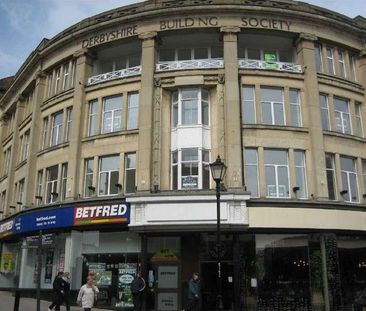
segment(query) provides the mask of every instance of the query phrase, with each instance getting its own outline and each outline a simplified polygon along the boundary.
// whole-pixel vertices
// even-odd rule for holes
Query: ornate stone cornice
[[[240,31],[240,27],[236,26],[224,26],[220,28],[220,32],[225,33],[239,33]]]
[[[296,44],[300,43],[302,41],[309,41],[314,42],[318,40],[318,37],[316,35],[308,33],[300,33],[300,34],[296,41]]]
[[[157,35],[157,32],[153,31],[149,31],[151,32],[145,32],[138,35],[138,38],[142,40],[154,39]]]

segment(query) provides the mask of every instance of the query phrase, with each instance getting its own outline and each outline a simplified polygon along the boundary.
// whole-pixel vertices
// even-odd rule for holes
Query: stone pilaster
[[[141,59],[142,63],[141,82],[141,86],[139,102],[139,135],[137,161],[137,191],[148,191],[151,189],[153,176],[152,175],[153,151],[153,124],[154,88],[155,54],[156,46],[155,38],[157,34],[156,32],[148,32],[140,35],[139,37],[142,41],[142,55]]]
[[[225,151],[225,155],[219,155],[224,159],[225,163],[228,167],[227,171],[225,184],[227,188],[235,188],[243,186],[242,159],[242,147],[241,138],[242,140],[240,113],[240,96],[238,76],[238,60],[237,33],[241,31],[239,27],[233,27],[227,26],[220,29],[223,34],[224,50],[225,80]],[[215,160],[217,155],[212,155],[212,159]]]
[[[77,199],[79,194],[82,189],[79,189],[79,185],[80,173],[83,171],[80,169],[81,161],[81,148],[82,144],[81,142],[83,134],[83,122],[78,121],[84,119],[84,115],[87,110],[87,104],[85,101],[85,86],[87,82],[87,78],[91,76],[92,70],[92,58],[87,50],[81,50],[74,54],[76,61],[76,73],[74,85],[73,110],[72,115],[72,123],[69,146],[68,173],[66,192],[66,198]]]
[[[316,199],[327,199],[328,197],[325,169],[325,159],[323,133],[320,113],[319,92],[316,67],[314,43],[317,39],[317,37],[311,34],[301,33],[297,41],[297,50],[298,58],[305,67],[304,80],[306,102],[302,103],[308,111],[308,115],[312,117],[309,120],[309,130],[311,154],[311,158],[306,160],[307,162],[311,161],[312,165],[308,167],[308,179],[308,183],[313,185],[313,193],[309,193],[309,195]]]
[[[41,117],[41,111],[40,107],[44,99],[45,90],[46,84],[46,76],[43,72],[39,72],[36,77],[36,80],[34,92],[34,97],[32,111],[32,119],[30,131],[29,144],[29,153],[27,161],[26,168],[27,175],[25,184],[24,189],[25,197],[24,195],[25,200],[24,205],[28,207],[38,202],[35,198],[37,185],[37,172],[36,168],[37,160],[37,153],[39,150],[40,143],[40,139],[42,139],[42,129],[43,121]]]

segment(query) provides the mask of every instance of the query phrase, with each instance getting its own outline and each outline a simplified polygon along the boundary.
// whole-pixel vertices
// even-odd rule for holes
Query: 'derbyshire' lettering
[[[88,48],[96,45],[115,40],[122,38],[133,36],[138,34],[137,31],[137,25],[132,25],[134,26],[129,26],[115,30],[113,30],[96,35],[82,41],[82,48]]]

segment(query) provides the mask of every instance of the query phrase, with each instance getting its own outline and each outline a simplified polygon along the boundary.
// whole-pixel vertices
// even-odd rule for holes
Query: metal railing
[[[136,76],[141,74],[141,66],[135,66],[137,67],[133,67],[115,71],[101,74],[93,76],[89,78],[88,79],[88,85],[92,85],[108,81],[127,77]]]
[[[192,60],[172,61],[160,62],[156,64],[156,71],[159,72],[179,70],[200,69],[224,68],[224,60],[222,59],[194,59]]]
[[[292,63],[280,62],[270,62],[261,60],[243,59],[239,59],[238,64],[239,62],[239,68],[246,69],[256,69],[273,70],[298,73],[303,73],[304,69],[302,65]]]

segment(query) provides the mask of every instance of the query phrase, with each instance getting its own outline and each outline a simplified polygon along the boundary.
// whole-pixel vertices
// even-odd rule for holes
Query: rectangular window
[[[98,101],[96,100],[94,100],[89,102],[89,106],[88,125],[88,136],[92,136],[96,134],[96,130],[97,114],[97,105]]]
[[[43,119],[43,128],[42,133],[41,148],[42,150],[48,147],[48,143],[47,145],[48,139],[48,117],[47,117]]]
[[[255,98],[255,90],[254,86],[243,86],[242,90],[243,94],[242,118],[242,120],[243,124],[254,124],[256,123],[256,119]]]
[[[65,200],[66,199],[67,191],[67,181],[68,167],[68,163],[63,163],[62,165],[62,169],[61,186],[61,200]]]
[[[181,154],[181,189],[199,188],[199,164],[198,149],[182,149]]]
[[[116,96],[108,97],[104,98],[103,109],[103,122],[102,133],[108,133],[122,130],[122,95],[118,95]]]
[[[98,195],[101,196],[113,195],[118,194],[118,188],[117,184],[119,183],[119,156],[106,156],[100,158],[99,163],[99,176],[98,191]]]
[[[329,200],[336,200],[336,180],[334,160],[334,155],[326,152],[325,156],[326,168],[326,172],[328,191],[328,196]]]
[[[356,56],[351,54],[349,54],[350,71],[351,79],[352,81],[357,82],[356,64]]]
[[[207,90],[203,89],[201,91],[201,124],[205,125],[209,125],[209,94]]]
[[[202,166],[202,189],[209,189],[210,187],[210,169],[209,165],[210,161],[210,151],[202,149],[202,163],[201,168]]]
[[[69,87],[68,82],[69,84],[69,62],[63,65],[63,81],[62,90],[64,91],[68,89]]]
[[[295,161],[296,181],[296,186],[300,188],[297,193],[298,198],[302,199],[306,199],[308,197],[307,190],[306,174],[305,157],[305,152],[301,150],[295,150],[294,153]]]
[[[93,196],[94,192],[92,188],[93,186],[94,165],[94,159],[92,158],[85,160],[85,169],[84,188],[84,195],[85,197],[89,197]]]
[[[76,60],[73,60],[71,66],[71,75],[70,88],[74,87],[75,80],[76,76]]]
[[[5,211],[6,201],[6,190],[4,190],[1,195],[1,211],[3,212]]]
[[[287,151],[282,150],[264,149],[265,170],[265,174],[266,186],[267,197],[284,198],[290,198],[289,187],[289,179],[288,158]]]
[[[52,72],[48,74],[48,86],[47,97],[51,97],[52,95],[52,88],[53,84],[52,86],[53,78],[53,72]]]
[[[127,118],[127,130],[136,129],[138,128],[139,105],[139,93],[137,92],[135,93],[129,93],[128,95],[128,99]]]
[[[67,119],[66,130],[66,134],[65,141],[70,141],[71,132],[72,128],[72,115],[73,109],[72,107],[68,107],[66,112],[67,114]]]
[[[37,174],[37,185],[36,196],[42,197],[43,195],[43,170],[39,170]]]
[[[323,70],[322,53],[322,46],[319,44],[315,44],[315,52],[316,68],[318,72],[322,72]]]
[[[343,156],[341,156],[340,159],[341,165],[342,187],[342,191],[346,191],[346,192],[343,196],[345,200],[345,202],[357,203],[358,201],[358,186],[356,170],[356,166],[355,159]]]
[[[25,179],[23,179],[18,182],[18,191],[17,204],[21,205],[22,207],[24,203],[24,201],[23,203],[24,197],[24,189]]]
[[[57,165],[47,168],[47,172],[46,189],[46,204],[48,203],[52,203],[56,201],[58,196],[57,190],[58,170],[58,165]]]
[[[342,133],[349,134],[351,134],[351,125],[350,121],[349,104],[347,100],[335,97],[334,98],[334,103],[336,130]]]
[[[363,194],[366,194],[366,159],[365,159],[363,160],[362,161],[362,171],[364,186]]]
[[[59,90],[60,85],[61,73],[61,67],[60,67],[56,69],[55,76],[55,84],[54,93],[57,94]]]
[[[176,127],[178,124],[178,91],[172,94],[172,117],[171,115],[172,121],[172,127]]]
[[[302,126],[301,113],[300,98],[300,94],[298,89],[290,89],[290,94],[289,92],[290,100],[290,107],[292,123],[292,126],[296,127],[300,127]]]
[[[125,155],[125,193],[134,193],[136,188],[136,180],[135,182],[136,176],[136,154],[134,153],[130,153]]]
[[[52,119],[51,138],[50,145],[53,146],[60,144],[62,141],[63,118],[63,111],[59,111],[61,112],[55,113],[53,116],[52,114]]]
[[[27,159],[29,152],[29,142],[30,132],[29,130],[23,135],[22,140],[21,149],[22,147],[21,154],[21,162]]]
[[[363,137],[363,133],[362,118],[362,112],[361,107],[362,107],[360,102],[355,102],[355,135],[360,136],[358,137]]]
[[[172,159],[171,157],[172,165],[172,188],[173,190],[177,190],[178,188],[178,151],[175,151],[171,153]]]
[[[342,78],[346,78],[345,63],[344,56],[344,52],[340,50],[338,50],[338,62],[339,70],[339,74]]]
[[[244,151],[245,179],[245,183],[247,190],[251,192],[251,197],[259,197],[259,189],[258,168],[258,164],[257,149],[253,148],[245,148]]]
[[[321,112],[321,116],[322,126],[323,130],[330,130],[329,114],[328,97],[328,96],[324,94],[320,94],[319,96],[320,108]]]
[[[328,72],[329,74],[333,74],[334,75],[335,73],[334,64],[333,49],[328,47],[326,49],[327,56],[328,68]]]
[[[285,125],[284,103],[283,96],[283,88],[261,87],[261,95],[262,117],[262,122],[266,124],[279,125]]]
[[[3,175],[7,175],[9,173],[10,167],[11,151],[11,147],[9,147],[4,153],[4,160]]]
[[[197,89],[186,89],[181,91],[181,95],[182,115],[182,124],[185,125],[197,124],[198,122],[198,112],[199,90]]]

